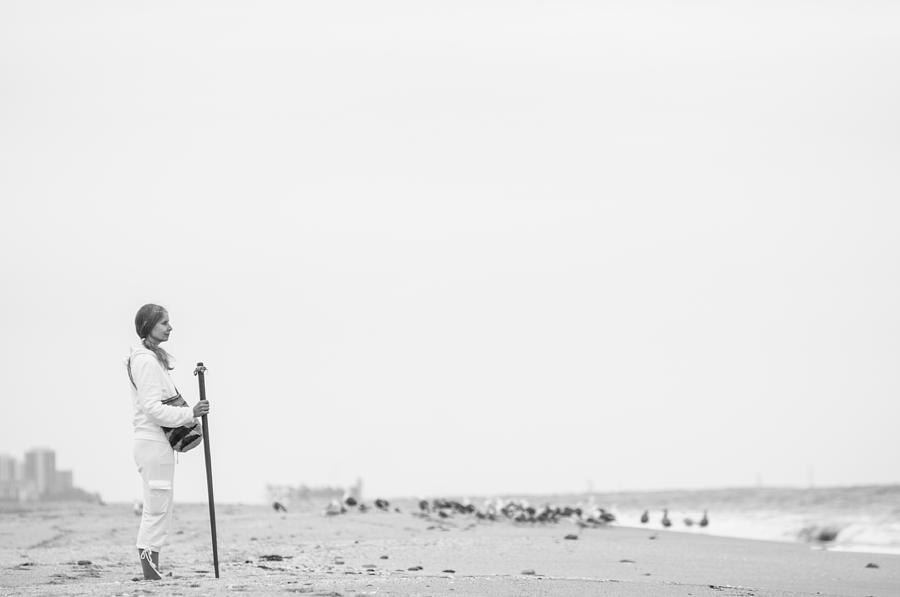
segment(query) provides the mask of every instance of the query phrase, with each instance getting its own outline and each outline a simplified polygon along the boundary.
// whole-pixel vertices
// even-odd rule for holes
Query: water
[[[599,493],[562,496],[547,496],[546,500],[557,503],[592,502],[613,512],[619,525],[661,529],[662,508],[668,508],[672,526],[668,530],[764,540],[804,542],[814,547],[842,550],[900,554],[900,485],[801,489],[791,488],[738,488],[734,489]],[[709,512],[710,525],[704,529],[697,525],[705,509]],[[644,526],[638,520],[645,509],[650,510],[651,521]],[[684,518],[690,518],[696,524],[687,527]],[[531,498],[536,503],[545,498]]]

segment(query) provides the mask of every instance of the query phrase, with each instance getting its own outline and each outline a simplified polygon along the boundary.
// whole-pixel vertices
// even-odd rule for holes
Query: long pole
[[[202,432],[204,448],[206,471],[211,532],[215,577],[219,579],[219,568],[217,548],[217,541],[215,511],[210,448],[208,419],[207,415],[202,415]],[[206,369],[202,362],[198,362],[194,374],[198,377],[200,400],[206,401],[205,382],[204,374]]]

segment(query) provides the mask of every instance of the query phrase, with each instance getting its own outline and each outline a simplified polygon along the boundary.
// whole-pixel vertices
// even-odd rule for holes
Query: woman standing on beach
[[[127,364],[132,383],[132,400],[134,408],[134,458],[142,480],[143,500],[143,512],[136,542],[145,579],[159,579],[159,551],[166,542],[171,523],[173,506],[174,452],[161,427],[178,427],[191,424],[195,419],[209,413],[209,403],[201,400],[194,407],[165,405],[161,402],[178,394],[169,374],[171,369],[170,356],[159,344],[168,340],[172,329],[166,309],[153,303],[140,307],[135,317],[135,330],[141,342],[131,348]]]

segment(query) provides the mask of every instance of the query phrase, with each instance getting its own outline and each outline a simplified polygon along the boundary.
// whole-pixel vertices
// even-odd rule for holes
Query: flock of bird
[[[323,512],[326,516],[332,516],[347,513],[350,508],[356,508],[362,512],[367,512],[371,507],[351,496],[349,496],[340,501],[336,500],[331,500]],[[383,511],[390,511],[390,504],[388,500],[380,499],[374,500],[374,508]],[[276,510],[286,512],[286,508],[278,502],[274,502],[273,506]],[[394,508],[394,512],[400,512],[400,508]]]
[[[418,502],[419,511],[417,515],[425,517],[435,515],[442,519],[446,519],[456,515],[474,515],[477,519],[493,521],[504,519],[518,523],[554,523],[566,520],[576,523],[579,527],[597,527],[616,521],[616,516],[602,508],[594,506],[556,506],[546,505],[539,507],[532,506],[525,500],[508,500],[500,499],[486,500],[480,509],[467,500],[462,502],[443,498],[437,498],[430,501],[423,499]],[[327,517],[347,513],[351,507],[363,512],[368,511],[371,507],[349,495],[342,500],[332,500],[323,512]],[[685,517],[682,522],[686,527],[706,527],[710,524],[708,514],[705,509],[701,518],[695,522],[691,517]],[[390,511],[391,507],[389,501],[377,498],[374,502],[374,508],[383,511]],[[660,523],[665,529],[673,525],[668,509],[664,509]],[[644,510],[640,518],[641,524],[648,524],[651,520],[649,510]],[[276,501],[271,505],[276,512],[287,512],[287,508],[281,503]],[[401,512],[395,506],[394,512]]]
[[[663,509],[663,515],[660,521],[663,527],[667,528],[671,527],[673,523],[670,518],[668,513],[668,509]],[[702,517],[696,524],[700,527],[707,527],[709,524],[708,512],[704,510]],[[640,522],[643,524],[647,524],[650,520],[649,510],[644,510],[640,518]],[[695,522],[692,518],[686,516],[683,520],[684,525],[688,527],[694,526]]]
[[[420,515],[429,516],[432,512],[441,518],[448,518],[454,514],[463,514],[474,515],[477,519],[494,521],[504,519],[519,523],[554,523],[564,520],[569,520],[577,523],[581,526],[601,526],[617,520],[614,515],[602,508],[591,506],[557,506],[545,505],[541,507],[534,507],[525,500],[486,500],[482,508],[477,508],[473,503],[444,499],[435,499],[430,501],[422,499],[419,503]]]

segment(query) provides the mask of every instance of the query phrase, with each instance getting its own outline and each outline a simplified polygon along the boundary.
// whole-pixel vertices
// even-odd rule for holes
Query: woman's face
[[[156,324],[151,331],[148,337],[157,344],[168,340],[170,334],[173,329],[169,321],[169,316],[167,312],[163,312],[162,318]]]

